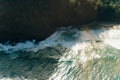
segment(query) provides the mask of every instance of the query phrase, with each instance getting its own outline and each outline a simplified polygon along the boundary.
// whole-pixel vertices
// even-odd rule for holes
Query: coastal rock
[[[96,11],[96,0],[1,0],[0,3],[0,42],[12,41],[16,42],[20,41],[36,39],[37,40],[43,40],[54,32],[55,32],[57,28],[63,26],[74,25],[85,24],[95,20],[97,12]]]

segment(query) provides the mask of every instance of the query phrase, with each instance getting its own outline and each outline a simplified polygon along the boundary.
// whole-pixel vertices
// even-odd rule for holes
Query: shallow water
[[[63,28],[57,31],[45,40],[43,41],[38,42],[38,44],[35,44],[35,41],[27,41],[23,43],[17,43],[17,44],[13,46],[9,44],[0,44],[0,79],[3,80],[54,80],[119,80],[120,78],[120,68],[119,70],[120,62],[120,36],[119,38],[120,32],[120,25],[114,25],[114,26],[107,28],[94,29],[86,30],[80,30],[70,26],[65,28]]]

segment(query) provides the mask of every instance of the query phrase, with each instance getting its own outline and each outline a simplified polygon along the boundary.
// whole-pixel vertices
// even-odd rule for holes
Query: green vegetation
[[[102,21],[119,21],[120,19],[120,0],[99,0],[98,14],[98,19]]]
[[[98,21],[116,21],[120,22],[120,0],[69,0],[71,4],[75,4],[73,5],[78,7],[76,8],[79,12],[79,9],[81,12],[82,8],[84,10],[87,8],[85,7],[86,5],[88,9],[89,8],[91,7],[95,9],[97,13],[97,17]]]

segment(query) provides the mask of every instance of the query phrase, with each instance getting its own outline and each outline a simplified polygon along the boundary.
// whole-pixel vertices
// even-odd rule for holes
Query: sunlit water
[[[40,58],[42,55],[42,58],[48,58],[57,60],[59,62],[55,63],[58,65],[54,69],[50,74],[51,74],[47,80],[120,80],[120,25],[116,25],[110,28],[105,28],[85,30],[82,31],[78,29],[71,27],[63,28],[56,32],[45,40],[40,42],[37,44],[34,43],[34,39],[33,41],[27,41],[24,43],[18,43],[14,46],[12,46],[8,44],[0,44],[0,51],[3,52],[5,53],[3,54],[9,54],[9,58],[11,59],[15,59],[18,58],[21,53],[18,54],[18,52],[26,52],[26,54],[29,54],[29,52],[36,53],[35,54],[35,55],[29,56],[27,57],[32,57]],[[39,74],[34,80],[40,80]],[[0,80],[12,80],[9,78],[4,78]],[[37,55],[36,52],[37,53],[38,51],[40,55]],[[57,49],[57,51],[56,51],[51,48]],[[20,80],[18,79],[16,78],[16,80]],[[60,51],[60,54],[57,54],[59,53]],[[36,78],[39,77],[39,79]],[[62,46],[62,50],[61,48]]]

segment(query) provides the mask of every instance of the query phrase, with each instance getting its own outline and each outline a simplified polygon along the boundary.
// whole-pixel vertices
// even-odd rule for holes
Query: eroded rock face
[[[1,0],[0,3],[0,42],[6,41],[11,40],[9,41],[14,41],[29,40],[33,39],[42,40],[49,36],[55,31],[57,27],[63,26],[72,25],[84,24],[92,21],[95,20],[96,16],[96,0]]]

